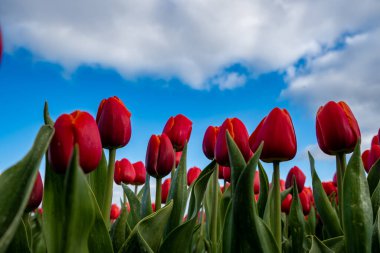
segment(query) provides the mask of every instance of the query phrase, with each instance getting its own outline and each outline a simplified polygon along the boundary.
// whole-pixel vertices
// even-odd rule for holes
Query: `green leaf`
[[[23,221],[21,221],[11,242],[8,247],[7,251],[5,252],[10,253],[19,252],[26,253],[31,252],[28,243],[27,232],[26,227]]]
[[[102,153],[102,158],[97,168],[88,175],[88,181],[92,191],[94,194],[98,205],[101,211],[103,209],[103,205],[105,200],[106,185],[107,173],[107,162],[106,157],[104,151]]]
[[[178,168],[176,169],[173,177],[168,195],[168,201],[173,200],[173,209],[169,220],[167,226],[165,234],[168,234],[176,227],[181,224],[183,218],[186,205],[187,201],[187,177],[186,175],[187,171],[186,167],[187,149],[187,143],[183,150]]]
[[[315,235],[316,227],[316,214],[314,206],[312,206],[310,210],[310,212],[307,217],[306,226],[306,230],[308,235]]]
[[[334,251],[333,251],[327,247],[324,243],[320,241],[317,237],[313,236],[312,239],[312,246],[309,252],[310,253],[334,253]]]
[[[371,202],[368,184],[366,179],[360,152],[359,142],[355,148],[353,155],[351,157],[344,175],[343,184],[343,203],[338,203],[343,209],[343,228],[345,239],[347,252],[370,252],[371,248],[372,227],[373,217]]]
[[[54,122],[51,118],[49,112],[48,106],[48,102],[46,101],[45,100],[44,109],[43,115],[44,117],[44,123],[47,125],[54,126]]]
[[[375,162],[375,163],[371,168],[369,173],[368,174],[367,178],[370,194],[372,195],[376,188],[380,180],[380,159]]]
[[[128,199],[129,205],[130,203],[130,212],[128,216],[128,223],[131,229],[132,227],[132,230],[141,219],[140,215],[141,205],[140,201],[134,193],[126,184],[122,183],[122,187]]]
[[[246,163],[244,158],[238,147],[231,136],[227,130],[226,134],[226,138],[228,150],[230,164],[231,170],[231,183],[230,187],[232,188],[232,192],[234,193],[237,182],[240,176],[240,175],[246,166]]]
[[[260,161],[258,163],[260,182],[260,193],[259,198],[257,204],[259,216],[262,218],[264,217],[265,207],[267,202],[269,191],[269,184],[268,177]]]
[[[113,249],[114,252],[118,252],[120,250],[128,236],[126,234],[126,230],[127,232],[126,226],[128,226],[127,221],[128,214],[124,203],[122,203],[121,208],[121,212],[119,216],[116,220],[114,224],[112,226],[110,234],[111,234]]]
[[[192,191],[189,205],[188,210],[188,220],[173,230],[165,239],[161,247],[159,252],[166,253],[184,252],[188,250],[190,246],[191,240],[190,236],[192,235],[193,231],[201,204],[204,196],[209,179],[214,171],[216,167],[216,162],[212,161],[201,173],[194,183]]]
[[[34,253],[46,253],[47,251],[46,244],[42,229],[42,216],[39,214],[35,213],[35,215],[31,217],[30,221],[30,225],[32,233],[32,240],[31,251]]]
[[[281,192],[281,203],[282,203],[288,194],[292,193],[293,191],[293,186],[290,187]]]
[[[119,253],[134,252],[157,252],[163,237],[165,226],[169,219],[173,207],[173,203],[171,200],[166,206],[160,209],[156,212],[146,217],[139,222],[132,231],[126,242],[123,245],[119,252]]]
[[[329,201],[328,197],[323,189],[321,182],[316,172],[315,167],[315,162],[312,156],[309,151],[309,156],[312,179],[313,193],[316,207],[326,230],[330,238],[331,237],[336,237],[344,234],[341,228],[338,216],[330,201]]]
[[[0,247],[0,252],[4,252],[11,241],[19,226],[21,219],[23,213],[29,200],[30,195],[32,191],[41,160],[47,149],[54,132],[54,129],[50,126],[44,125],[39,131],[33,146],[26,156],[19,162],[3,172],[0,176]]]
[[[373,225],[372,240],[372,252],[380,252],[380,209],[378,209],[376,217],[376,219]]]
[[[295,177],[293,179],[293,186],[292,203],[290,208],[289,219],[288,217],[289,225],[290,235],[292,239],[292,252],[304,252],[303,246],[305,235],[305,224],[304,217],[301,204],[298,193],[297,185]]]
[[[376,188],[371,197],[371,201],[374,218],[373,218],[375,221],[377,213],[380,207],[380,181],[378,185]]]
[[[223,224],[223,228],[222,241],[221,246],[222,244],[222,250],[219,250],[219,252],[228,253],[233,252],[234,248],[233,247],[232,237],[233,229],[232,204],[232,200],[227,207],[225,216]]]
[[[345,252],[344,237],[345,236],[338,236],[340,237],[336,237],[325,240],[323,242],[326,246],[334,252],[337,253],[341,253]]]
[[[143,194],[141,202],[141,206],[140,215],[141,218],[144,218],[149,215],[153,212],[152,209],[151,199],[150,190],[150,177],[148,173],[147,172],[146,177],[145,184],[143,188],[144,191]]]
[[[226,216],[227,210],[228,207],[231,202],[232,193],[231,192],[231,187],[228,187],[224,192],[222,195],[220,202],[220,208],[219,213],[218,217],[219,216],[222,223],[223,225]],[[212,178],[211,179],[212,181]]]

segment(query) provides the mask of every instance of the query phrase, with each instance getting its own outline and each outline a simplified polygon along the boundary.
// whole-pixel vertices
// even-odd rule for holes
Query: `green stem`
[[[103,217],[106,222],[107,227],[111,226],[110,225],[110,211],[112,203],[113,190],[114,170],[116,154],[116,149],[110,149],[109,152],[108,166],[106,182],[106,189],[103,208]]]
[[[274,168],[272,181],[273,189],[273,197],[274,199],[272,223],[272,231],[274,232],[274,236],[276,241],[279,248],[279,252],[281,253],[282,251],[282,245],[281,224],[281,206],[280,185],[280,178],[279,163],[280,162],[277,161],[273,162],[273,168]]]
[[[137,197],[138,191],[138,187],[139,186],[135,185],[134,192]]]
[[[162,182],[162,178],[157,178],[156,181],[156,196],[155,201],[156,211],[158,211],[161,207],[161,198]]]
[[[214,186],[212,190],[212,199],[213,201],[212,206],[211,225],[211,237],[213,252],[217,252],[217,246],[218,236],[217,232],[218,218],[218,193],[219,189],[218,182],[218,168],[218,164],[213,174],[214,178],[213,182]]]
[[[124,193],[124,189],[123,192],[123,201],[125,205],[126,203],[126,194]]]
[[[338,186],[338,200],[339,214],[341,223],[342,223],[343,215],[343,208],[341,208],[343,205],[343,181],[346,165],[346,157],[344,153],[340,153],[336,155],[337,176]]]

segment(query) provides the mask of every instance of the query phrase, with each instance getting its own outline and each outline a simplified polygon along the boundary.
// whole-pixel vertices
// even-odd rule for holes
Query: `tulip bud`
[[[96,121],[98,125],[103,147],[109,149],[118,148],[123,147],[128,144],[131,136],[131,124],[130,120],[131,114],[127,109],[123,103],[118,97],[114,96],[107,99],[103,99],[100,104],[98,110],[97,114]]]
[[[319,108],[316,118],[316,129],[317,139],[319,146],[324,153],[331,155],[335,155],[339,153],[348,153],[352,152],[361,136],[358,124],[352,112],[347,104],[343,101],[336,103],[330,100],[326,105]]]
[[[203,152],[208,159],[213,160],[215,155],[215,147],[216,143],[217,135],[219,131],[219,127],[213,126],[209,126],[206,131],[203,140],[203,145],[202,143]]]
[[[380,145],[379,139],[378,135],[375,135],[372,139],[371,145]]]
[[[146,170],[144,165],[142,161],[138,161],[140,162],[133,163],[132,165],[135,171],[135,175],[136,175],[133,183],[131,184],[136,185],[143,185],[145,183],[146,177]]]
[[[180,162],[182,154],[182,151],[178,151],[180,152],[176,152],[175,155],[175,167],[177,168]]]
[[[263,149],[260,157],[264,162],[285,161],[293,159],[296,153],[297,149],[297,145],[295,133],[292,121],[290,116],[287,110],[285,109],[274,108],[269,114],[268,116],[263,119],[255,130],[250,137],[250,146],[252,151],[255,152],[259,146],[262,141],[264,141]]]
[[[249,136],[246,128],[244,124],[240,120],[236,118],[229,118],[224,121],[222,125],[219,129],[217,136],[215,150],[215,158],[218,164],[225,166],[230,166],[227,143],[226,138],[226,132],[228,131],[234,141],[242,154],[246,161],[248,161],[252,155],[252,152],[249,147],[248,140]]]
[[[223,168],[223,177],[225,181],[230,182],[231,182],[231,168],[226,166],[219,166]]]
[[[299,193],[299,198],[302,206],[303,212],[304,215],[308,215],[310,211],[311,207],[310,200],[310,198],[307,192],[307,191],[304,190]]]
[[[224,179],[223,173],[223,169],[224,167],[219,165],[218,168],[218,178],[220,179]]]
[[[293,175],[296,179],[296,180],[298,192],[302,192],[306,178],[305,174],[296,166],[294,166],[289,172],[286,179],[285,186],[286,188],[290,188],[293,184]]]
[[[370,149],[366,150],[362,153],[361,157],[365,171],[368,173],[369,173],[371,166],[369,164],[369,158],[370,150],[368,150]]]
[[[335,172],[334,174],[333,178],[333,182],[334,186],[338,187],[337,186],[337,176]]]
[[[175,163],[175,159],[174,154],[173,147],[169,139],[166,134],[160,135],[152,135],[149,141],[147,149],[146,157],[146,161],[145,163],[147,172],[152,176],[156,178],[160,178],[164,177],[170,173]]]
[[[152,211],[155,212],[156,210],[156,208],[155,203],[153,203],[151,205],[152,207]]]
[[[371,145],[371,148],[369,152],[367,160],[368,172],[369,172],[372,167],[377,161],[380,157],[380,145]]]
[[[116,204],[112,204],[111,209],[110,215],[110,219],[113,220],[117,219],[120,213],[120,209]]]
[[[292,195],[290,194],[288,194],[282,202],[281,207],[281,211],[287,214],[289,214],[292,201]]]
[[[42,179],[40,173],[38,171],[36,179],[34,183],[33,189],[29,198],[28,205],[27,203],[26,211],[31,211],[37,208],[41,203],[43,196],[43,186]]]
[[[161,199],[161,203],[166,203],[169,191],[170,190],[171,180],[172,179],[168,178],[163,182],[162,186]]]
[[[189,140],[191,134],[192,128],[192,123],[188,118],[181,114],[179,114],[174,117],[170,117],[165,126],[163,130],[163,134],[164,132],[169,138],[173,146],[176,151],[182,151],[185,145]]]
[[[132,165],[128,159],[124,158],[122,160],[118,161],[115,162],[114,180],[116,184],[120,185],[121,183],[122,182],[126,184],[131,184],[134,182],[136,175],[135,171]]]
[[[280,179],[280,191],[284,191],[285,189],[285,181],[282,179]]]
[[[257,171],[255,172],[254,181],[254,194],[259,194],[260,190],[260,182],[259,171]]]
[[[70,114],[64,114],[59,117],[54,124],[55,132],[50,144],[48,152],[48,159],[54,171],[58,173],[65,173],[72,155],[75,144],[78,144],[79,150],[79,162],[80,166],[85,173],[88,173],[96,169],[102,157],[102,146],[98,128],[94,119],[88,112],[76,111]]]
[[[322,186],[324,190],[325,191],[327,196],[330,196],[333,192],[337,193],[337,189],[332,181],[327,181],[329,182],[322,182]]]
[[[255,194],[254,197],[256,202],[257,202],[259,198],[259,194]]]
[[[189,186],[198,178],[201,173],[201,169],[197,167],[193,167],[191,168],[190,168],[187,174],[187,185]]]
[[[305,191],[305,193],[309,196],[310,204],[313,205],[314,205],[314,198],[312,190],[310,187],[304,187],[303,191]]]

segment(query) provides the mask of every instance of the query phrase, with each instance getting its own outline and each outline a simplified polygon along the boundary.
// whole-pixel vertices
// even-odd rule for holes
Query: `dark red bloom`
[[[98,128],[94,119],[91,115],[86,112],[76,111],[70,114],[64,114],[60,116],[54,124],[55,132],[49,147],[48,154],[49,161],[54,171],[58,173],[65,173],[72,155],[75,144],[78,144],[79,150],[79,160],[80,166],[86,174],[96,169],[102,157],[102,146]]]
[[[289,214],[292,201],[292,194],[288,194],[282,202],[281,209],[281,211],[287,214]]]
[[[302,205],[303,213],[304,215],[308,215],[310,211],[311,207],[310,198],[309,193],[307,191],[304,190],[299,193],[299,198]]]
[[[110,219],[113,220],[117,219],[120,214],[120,209],[116,204],[112,204],[111,209],[110,215]]]
[[[161,203],[166,203],[168,196],[170,188],[171,182],[171,180],[172,179],[168,178],[163,182],[162,186],[161,199]]]
[[[285,189],[285,181],[282,179],[280,179],[280,191],[284,191]]]
[[[254,197],[256,202],[257,202],[259,198],[259,194],[255,194]]]
[[[371,145],[380,145],[379,140],[379,139],[378,135],[376,135],[372,138]]]
[[[114,96],[107,99],[103,99],[100,104],[98,110],[97,114],[96,121],[98,125],[103,147],[109,149],[114,148],[118,148],[123,147],[128,144],[131,137],[131,114],[123,103],[118,97]]]
[[[176,168],[177,168],[180,162],[182,154],[182,151],[178,151],[180,152],[175,152],[175,164]]]
[[[191,168],[190,168],[187,174],[187,185],[189,186],[198,178],[201,173],[201,169],[197,167],[193,167]]]
[[[132,165],[128,159],[124,158],[122,160],[118,161],[115,162],[115,164],[114,179],[115,183],[120,185],[122,181],[125,184],[131,184],[134,182],[136,175],[134,167]]]
[[[217,135],[219,131],[219,127],[213,126],[209,126],[206,131],[203,140],[203,145],[202,143],[203,152],[208,159],[213,160],[215,157],[215,147],[216,143]]]
[[[136,175],[133,183],[131,184],[136,185],[141,185],[145,183],[146,177],[146,169],[143,162],[141,161],[137,162],[132,164],[132,165],[135,171],[135,175]]]
[[[357,142],[361,136],[358,124],[352,112],[347,104],[343,101],[336,103],[330,100],[326,105],[319,108],[316,118],[316,133],[319,146],[323,152],[330,155],[334,155],[338,153],[349,153],[353,151]]]
[[[191,134],[192,128],[192,123],[188,118],[181,114],[179,114],[174,117],[170,117],[165,126],[163,130],[163,134],[164,132],[169,138],[170,139],[173,146],[176,151],[182,151],[185,145],[189,140]]]
[[[306,179],[306,177],[304,173],[296,166],[294,166],[289,172],[286,179],[285,186],[286,188],[290,188],[293,184],[293,176],[295,177],[297,185],[298,192],[302,192]]]
[[[335,192],[337,195],[337,188],[332,181],[328,181],[326,182],[322,182],[322,186],[324,190],[325,191],[327,196],[329,196],[333,193]]]
[[[228,181],[226,182],[231,182],[231,168],[226,166],[220,166],[223,167],[223,176],[224,180]]]
[[[311,206],[312,205],[314,205],[314,198],[313,193],[311,187],[304,187],[303,191],[309,196]]]
[[[224,179],[223,172],[223,168],[225,167],[218,165],[218,178],[220,179]]]
[[[156,178],[160,178],[164,177],[169,174],[172,170],[175,163],[175,157],[173,147],[169,139],[166,134],[160,135],[152,135],[149,141],[147,149],[146,157],[146,161],[145,163],[147,172],[152,176]]]
[[[259,194],[260,190],[260,182],[259,171],[257,171],[255,172],[254,181],[254,194]]]
[[[153,203],[151,205],[152,207],[152,211],[155,212],[156,210],[156,208],[155,203]]]
[[[248,140],[249,136],[246,128],[244,124],[239,119],[235,118],[227,118],[223,123],[219,130],[217,137],[215,149],[215,158],[218,164],[225,166],[230,166],[226,136],[227,130],[235,142],[246,161],[248,161],[252,155],[252,152],[249,147]]]
[[[370,149],[366,150],[362,153],[361,157],[363,164],[364,167],[367,173],[369,173],[371,167],[369,163],[369,158],[370,150],[368,150]]]
[[[293,159],[296,153],[297,149],[297,145],[295,133],[292,121],[290,116],[287,110],[285,109],[274,108],[269,114],[268,116],[263,119],[255,130],[250,137],[250,146],[252,151],[255,152],[259,146],[262,141],[264,141],[263,149],[260,157],[264,162],[285,161]]]
[[[367,161],[367,165],[369,169],[368,172],[377,161],[380,157],[380,145],[378,145],[374,144],[376,145],[371,145],[371,148],[368,155]]]
[[[33,211],[35,209],[41,204],[43,196],[43,185],[41,176],[39,171],[37,174],[37,175],[36,179],[34,183],[33,189],[29,198],[29,200],[26,209],[29,213],[29,211]]]

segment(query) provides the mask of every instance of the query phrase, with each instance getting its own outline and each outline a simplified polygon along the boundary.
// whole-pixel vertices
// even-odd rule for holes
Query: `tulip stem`
[[[106,189],[104,203],[103,208],[103,217],[106,222],[107,227],[110,227],[110,212],[112,203],[113,189],[114,172],[116,155],[116,149],[109,149],[109,155],[108,166],[106,182]]]
[[[219,189],[218,178],[218,168],[218,164],[213,174],[214,178],[213,183],[214,183],[212,191],[213,201],[212,206],[211,225],[211,236],[212,246],[213,252],[217,252],[217,245],[218,237],[217,233],[218,217],[218,193]]]
[[[282,245],[281,224],[281,206],[280,185],[280,178],[279,163],[280,162],[277,161],[273,162],[273,168],[274,168],[272,181],[273,189],[272,188],[273,193],[274,203],[273,207],[272,228],[274,235],[276,241],[279,248],[279,252],[281,253],[282,251]]]
[[[340,219],[340,220],[342,224],[343,216],[343,207],[342,209],[343,203],[343,181],[346,165],[346,157],[344,153],[340,153],[336,155],[337,176],[338,186],[338,200]]]
[[[135,185],[134,192],[137,197],[138,191],[138,187],[139,186]]]
[[[157,178],[156,181],[156,196],[155,201],[156,211],[158,211],[161,207],[161,198],[162,182],[162,178]]]

